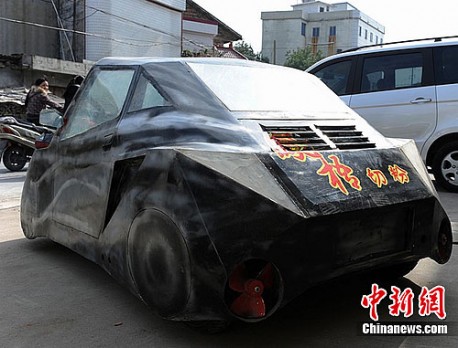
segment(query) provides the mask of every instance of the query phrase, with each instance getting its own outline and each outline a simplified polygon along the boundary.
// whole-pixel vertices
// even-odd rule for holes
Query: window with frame
[[[439,47],[434,49],[434,53],[436,84],[440,85],[445,84],[451,84],[458,83],[458,46],[448,46],[444,47]]]
[[[154,85],[146,76],[142,74],[139,79],[137,84],[135,88],[134,94],[130,103],[128,112],[132,112],[150,108],[170,106],[170,102],[164,97]]]
[[[302,36],[306,36],[306,23],[301,23],[301,34]]]
[[[361,92],[372,92],[397,89],[417,87],[422,85],[424,66],[422,53],[408,53],[402,54],[365,58],[363,61],[363,66],[361,84]]]
[[[92,72],[85,81],[84,89],[79,93],[74,105],[68,110],[67,115],[68,119],[61,134],[61,139],[69,138],[84,132],[108,121],[115,119],[120,116],[133,76],[135,72],[133,69],[99,69]]]
[[[346,94],[347,84],[350,73],[351,65],[351,60],[342,61],[332,64],[326,66],[320,70],[314,73],[317,77],[339,96]]]
[[[319,37],[320,33],[320,28],[318,27],[314,27],[312,31],[312,36],[315,38]]]
[[[329,35],[332,36],[336,36],[336,26],[331,26],[329,31]]]

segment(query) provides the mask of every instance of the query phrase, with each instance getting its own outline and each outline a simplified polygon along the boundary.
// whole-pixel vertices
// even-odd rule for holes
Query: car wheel
[[[159,211],[152,209],[145,209],[138,214],[133,221],[129,232],[127,253],[129,270],[139,295],[141,299],[164,318],[174,318],[183,313],[188,303],[191,289],[191,265],[186,242],[176,224],[167,216]]]
[[[432,166],[435,179],[439,185],[440,185],[445,189],[452,192],[458,192],[458,141],[454,141],[443,146],[438,150],[433,160]]]
[[[27,162],[27,157],[25,149],[17,145],[13,145],[6,148],[3,154],[3,162],[6,168],[11,171],[18,171],[22,170]]]

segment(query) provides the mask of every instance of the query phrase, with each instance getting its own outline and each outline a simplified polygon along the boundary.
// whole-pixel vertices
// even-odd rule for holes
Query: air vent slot
[[[261,125],[264,131],[268,133],[269,137],[277,143],[282,149],[289,151],[302,151],[325,150],[331,149],[331,147],[320,137],[317,134],[310,126],[265,126]]]
[[[337,148],[341,150],[352,149],[358,149],[375,148],[376,144],[370,141],[369,138],[363,135],[362,131],[357,130],[355,125],[344,126],[320,125],[316,125],[316,128],[320,130],[331,142],[335,144]]]

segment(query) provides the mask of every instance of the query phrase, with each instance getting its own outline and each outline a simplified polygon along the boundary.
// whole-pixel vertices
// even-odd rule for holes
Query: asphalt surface
[[[402,289],[411,288],[417,297],[422,287],[444,286],[446,293],[445,298],[446,320],[440,321],[435,315],[422,317],[415,308],[414,315],[402,322],[429,324],[448,324],[448,334],[439,336],[363,336],[360,330],[362,322],[370,322],[368,310],[361,306],[361,297],[370,293],[370,284],[359,279],[348,278],[317,286],[267,320],[254,324],[236,323],[223,333],[211,335],[198,332],[183,324],[162,320],[97,266],[71,251],[46,239],[27,240],[23,237],[19,221],[20,197],[26,172],[10,173],[0,164],[0,347],[255,347],[454,347],[458,346],[458,292],[457,277],[458,254],[455,244],[451,260],[446,265],[439,265],[430,259],[422,260],[416,268],[404,278],[395,282],[379,285],[388,290],[394,285]],[[458,230],[458,194],[440,192],[440,198],[453,223],[455,243]],[[403,319],[390,317],[386,306],[381,306],[378,311],[382,321],[393,323]]]

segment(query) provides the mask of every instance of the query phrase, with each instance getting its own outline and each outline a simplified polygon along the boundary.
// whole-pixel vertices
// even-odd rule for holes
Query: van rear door
[[[351,98],[349,106],[362,116],[374,127],[387,137],[409,138],[415,139],[419,150],[434,131],[437,123],[436,99],[436,92],[433,81],[431,50],[427,49],[405,50],[379,53],[372,55],[363,55],[358,58],[357,69],[357,77],[354,88],[354,93]]]

